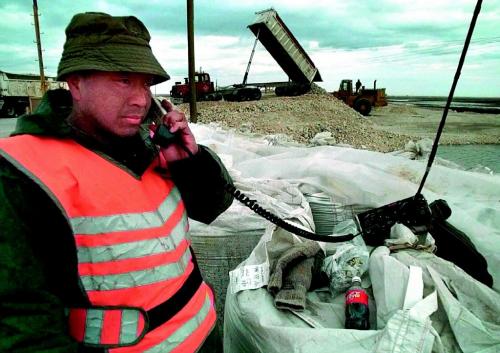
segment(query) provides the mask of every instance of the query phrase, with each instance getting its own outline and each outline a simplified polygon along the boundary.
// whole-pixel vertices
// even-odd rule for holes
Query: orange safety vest
[[[216,317],[212,290],[203,282],[190,250],[190,241],[185,237],[188,229],[188,220],[180,194],[172,181],[161,177],[154,169],[154,164],[139,178],[72,140],[28,135],[22,135],[0,140],[0,154],[41,186],[61,209],[73,231],[77,250],[80,279],[92,306],[88,308],[69,308],[69,332],[79,342],[88,346],[109,348],[112,353],[139,352],[194,352],[200,347],[214,326]]]

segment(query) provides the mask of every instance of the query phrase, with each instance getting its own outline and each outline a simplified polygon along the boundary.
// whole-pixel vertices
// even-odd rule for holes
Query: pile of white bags
[[[236,202],[208,228],[216,226],[218,234],[225,229],[265,229],[259,243],[247,259],[232,274],[226,300],[224,342],[225,352],[480,352],[499,352],[500,346],[500,176],[475,173],[434,165],[422,193],[429,203],[437,199],[445,199],[453,211],[448,221],[468,235],[480,253],[486,258],[489,272],[494,280],[493,289],[483,286],[452,264],[426,252],[406,250],[390,254],[386,247],[377,248],[370,256],[369,275],[364,276],[364,284],[372,287],[371,320],[374,331],[343,330],[344,300],[342,293],[333,297],[329,292],[309,292],[305,312],[297,313],[276,310],[272,296],[264,289],[274,257],[300,239],[264,221]],[[340,204],[363,208],[377,207],[414,195],[425,170],[426,161],[409,160],[404,157],[342,147],[324,146],[311,148],[291,146],[270,146],[267,140],[224,131],[212,126],[193,125],[192,129],[199,143],[207,145],[221,156],[238,186],[269,210],[308,229],[314,230],[313,216],[303,194],[325,193]],[[194,232],[202,225],[192,224]],[[249,269],[253,277],[252,282],[248,280]],[[330,245],[321,244],[327,252]]]

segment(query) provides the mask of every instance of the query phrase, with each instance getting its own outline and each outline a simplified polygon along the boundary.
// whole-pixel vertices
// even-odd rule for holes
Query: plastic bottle
[[[345,318],[345,328],[348,329],[369,330],[369,318],[368,295],[365,290],[361,286],[361,278],[355,275],[352,279],[352,283],[345,296],[346,297]]]

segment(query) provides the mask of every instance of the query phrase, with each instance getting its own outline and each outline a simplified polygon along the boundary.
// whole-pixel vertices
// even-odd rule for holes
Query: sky
[[[272,0],[194,0],[195,34],[195,67],[209,73],[214,81],[220,86],[242,82],[255,38],[247,26],[255,21],[257,11],[274,8],[315,64],[324,80],[318,84],[328,91],[336,91],[342,79],[360,80],[367,87],[372,87],[375,79],[378,88],[385,87],[387,95],[415,95],[448,96],[476,4],[475,0]],[[73,15],[80,12],[97,11],[119,16],[134,15],[144,22],[150,32],[152,49],[159,61],[171,76],[171,80],[154,87],[155,94],[168,93],[175,81],[182,81],[188,72],[186,2],[177,0],[38,0],[45,75],[55,76],[65,39],[64,30]],[[500,97],[500,0],[484,0],[454,96],[485,97]],[[39,74],[33,15],[33,2],[29,0],[0,0],[0,12],[3,16],[0,26],[0,71]],[[258,42],[247,82],[287,81],[287,76],[262,45]]]

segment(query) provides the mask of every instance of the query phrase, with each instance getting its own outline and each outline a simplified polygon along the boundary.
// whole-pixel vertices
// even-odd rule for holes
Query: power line
[[[421,60],[426,57],[453,55],[457,55],[460,51],[460,47],[455,46],[451,47],[437,48],[431,48],[426,50],[414,51],[408,51],[403,53],[382,55],[377,57],[369,57],[370,62],[377,63],[384,62],[394,62],[407,61],[417,59]],[[491,47],[491,45],[484,45],[479,48],[471,48],[469,55],[475,54],[478,50],[483,49],[487,49]]]
[[[442,41],[429,44],[424,47],[399,47],[395,46],[387,47],[383,47],[383,49],[378,49],[373,53],[378,53],[381,51],[394,50],[398,50],[398,52],[389,53],[373,56],[367,58],[371,63],[407,61],[418,58],[420,60],[423,56],[448,55],[460,53],[461,45],[459,40],[449,40],[447,41]],[[492,46],[500,42],[500,37],[481,37],[483,38],[478,38],[472,43],[481,45],[478,47],[471,47],[471,55],[478,49],[488,49]],[[330,51],[333,49],[319,48],[319,52]],[[455,45],[451,44],[453,43],[458,43]]]

